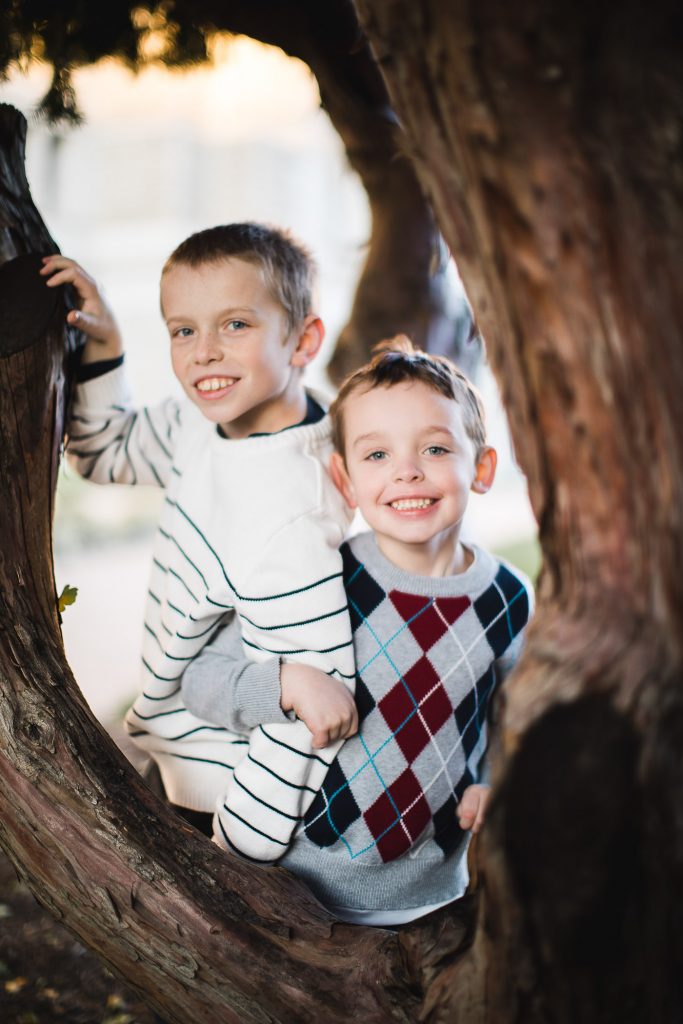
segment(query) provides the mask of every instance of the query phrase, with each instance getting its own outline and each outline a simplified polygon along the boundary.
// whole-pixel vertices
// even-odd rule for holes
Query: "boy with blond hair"
[[[477,391],[450,361],[415,350],[405,337],[379,346],[372,361],[346,380],[330,410],[333,426],[332,474],[350,509],[359,509],[371,530],[343,543],[344,581],[353,623],[359,732],[344,742],[280,863],[305,879],[315,894],[345,921],[376,925],[404,924],[462,896],[467,883],[467,830],[477,831],[482,823],[489,792],[482,773],[487,746],[487,718],[492,695],[518,658],[532,603],[532,587],[523,574],[476,545],[463,543],[459,534],[471,492],[486,494],[495,478],[496,452],[486,443],[483,408]],[[185,702],[208,720],[224,723],[238,710],[241,697],[234,686],[243,671],[237,622],[223,631],[186,670],[182,682]],[[225,843],[231,816],[230,807],[218,807],[215,841]]]
[[[212,815],[218,798],[232,811],[225,838],[241,853],[259,860],[274,860],[287,849],[292,828],[304,814],[343,738],[356,728],[352,640],[339,549],[350,517],[325,469],[331,453],[330,424],[320,397],[303,389],[302,370],[319,352],[324,326],[312,307],[312,262],[305,250],[282,231],[248,223],[212,228],[189,237],[168,259],[161,276],[161,309],[169,331],[172,367],[185,393],[185,400],[169,399],[155,407],[134,408],[124,377],[122,341],[116,323],[95,282],[73,261],[59,255],[46,257],[42,271],[49,287],[73,284],[81,304],[67,319],[88,335],[69,428],[68,458],[82,476],[99,483],[151,484],[165,489],[165,499],[155,544],[143,639],[143,690],[125,719],[131,738],[157,762],[169,800],[187,811]],[[239,619],[243,644],[253,662],[267,662],[256,694],[248,686],[239,718],[230,730],[192,715],[182,700],[181,675],[234,610]],[[273,697],[270,717],[262,718],[259,701]]]

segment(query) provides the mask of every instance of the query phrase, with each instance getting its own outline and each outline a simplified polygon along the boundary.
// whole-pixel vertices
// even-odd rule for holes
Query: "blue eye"
[[[248,326],[246,322],[238,319],[230,320],[226,325],[229,331],[240,331]]]
[[[185,338],[189,337],[193,334],[193,330],[188,327],[183,327],[175,329],[172,333],[172,337]]]
[[[444,447],[439,445],[430,445],[426,450],[427,455],[437,456],[443,454],[447,454],[449,450]]]
[[[378,450],[371,453],[366,457],[366,461],[380,461],[386,458],[386,452]]]

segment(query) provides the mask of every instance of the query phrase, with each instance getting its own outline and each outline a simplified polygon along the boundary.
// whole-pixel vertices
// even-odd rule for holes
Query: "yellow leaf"
[[[67,585],[63,588],[58,600],[58,607],[60,614],[64,612],[65,608],[70,605],[74,604],[78,593],[78,588]]]
[[[6,991],[11,994],[15,994],[23,989],[27,983],[27,978],[19,976],[13,979],[6,981],[4,986]]]

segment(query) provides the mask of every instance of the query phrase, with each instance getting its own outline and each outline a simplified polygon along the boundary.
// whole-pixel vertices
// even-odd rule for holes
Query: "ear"
[[[489,490],[493,483],[497,465],[497,454],[495,449],[487,446],[481,450],[476,464],[475,477],[470,488],[476,493],[483,494]]]
[[[320,350],[325,334],[325,330],[322,320],[311,313],[304,320],[300,330],[296,347],[291,357],[290,364],[295,367],[304,367],[313,360]]]
[[[342,495],[348,506],[353,510],[358,507],[355,497],[355,493],[348,474],[343,458],[338,452],[334,452],[331,457],[329,468],[330,475],[335,485]]]

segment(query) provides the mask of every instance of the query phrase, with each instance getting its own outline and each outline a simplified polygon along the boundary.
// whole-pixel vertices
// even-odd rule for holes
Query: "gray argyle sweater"
[[[479,780],[487,742],[487,712],[493,691],[517,660],[532,601],[531,584],[520,572],[474,546],[474,561],[464,574],[438,578],[415,576],[395,567],[379,552],[373,534],[361,534],[343,545],[344,581],[353,623],[360,731],[342,746],[279,864],[304,878],[316,895],[328,905],[359,910],[399,910],[431,905],[460,897],[467,884],[466,856],[467,836],[458,826],[455,809],[466,787]],[[183,681],[183,695],[188,707],[201,717],[233,729],[263,728],[282,719],[276,664],[252,665],[244,661],[235,624],[228,626],[187,669]],[[219,840],[222,808],[216,818]]]

